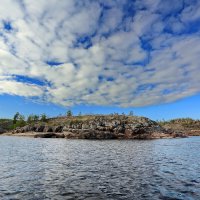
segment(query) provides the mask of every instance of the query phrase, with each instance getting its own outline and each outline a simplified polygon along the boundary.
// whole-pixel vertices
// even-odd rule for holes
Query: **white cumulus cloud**
[[[7,94],[28,97],[36,97],[45,101],[66,106],[79,105],[111,105],[127,107],[132,106],[143,106],[170,102],[199,93],[200,71],[200,32],[199,28],[200,22],[200,5],[198,1],[186,1],[180,0],[173,4],[168,0],[140,0],[132,1],[128,0],[122,1],[111,0],[107,1],[97,0],[59,0],[39,0],[35,1],[23,0],[2,0],[0,10],[0,94]]]

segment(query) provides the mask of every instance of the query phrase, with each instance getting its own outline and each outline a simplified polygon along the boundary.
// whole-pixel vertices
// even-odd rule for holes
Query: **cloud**
[[[133,1],[127,0],[123,1],[115,0],[104,1],[100,0],[95,1],[89,0],[62,0],[58,1],[54,0],[40,0],[32,2],[25,0],[16,1],[12,0],[2,0],[0,11],[0,94],[8,94],[40,99],[44,101],[66,106],[80,105],[110,105],[127,107],[132,106],[143,106],[170,102],[199,93],[200,89],[199,84],[200,80],[199,76],[200,34],[200,15],[199,11],[200,5],[198,1],[188,1],[178,0],[173,6],[170,0],[139,0]]]
[[[38,86],[31,84],[27,84],[13,81],[13,80],[6,79],[6,77],[0,77],[0,94],[5,94],[7,93],[13,95],[17,95],[27,97],[35,97],[39,96],[43,94],[43,89]]]

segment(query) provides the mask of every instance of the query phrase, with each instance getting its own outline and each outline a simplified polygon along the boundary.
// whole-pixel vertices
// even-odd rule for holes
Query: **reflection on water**
[[[76,199],[168,199],[185,199],[200,199],[200,137],[195,137],[183,139],[179,139],[140,141],[120,141],[116,140],[108,141],[75,140],[53,139],[40,139],[9,137],[0,137],[0,199]]]

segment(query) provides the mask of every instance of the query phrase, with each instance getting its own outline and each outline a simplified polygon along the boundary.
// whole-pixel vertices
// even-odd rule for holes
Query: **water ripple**
[[[33,200],[38,199],[90,199],[114,199],[112,200],[121,199],[142,199],[185,200],[193,200],[200,199],[200,156],[199,152],[200,146],[200,137],[195,137],[183,139],[163,140],[139,141],[117,141],[119,140],[105,141],[71,140],[57,139],[40,139],[7,137],[0,137],[0,199],[6,200],[21,199]]]

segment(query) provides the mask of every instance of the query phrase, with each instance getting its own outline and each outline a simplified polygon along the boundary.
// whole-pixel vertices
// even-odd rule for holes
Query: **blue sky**
[[[64,114],[69,107],[76,114],[80,111],[84,113],[104,113],[123,112],[128,113],[131,109],[136,114],[158,119],[169,119],[177,117],[187,117],[200,118],[200,74],[200,1],[196,0],[123,0],[95,0],[62,0],[58,1],[54,0],[47,1],[43,0],[34,1],[22,0],[2,0],[0,10],[0,117],[12,117],[15,112],[19,111],[26,115],[33,113],[45,113],[49,116]]]

